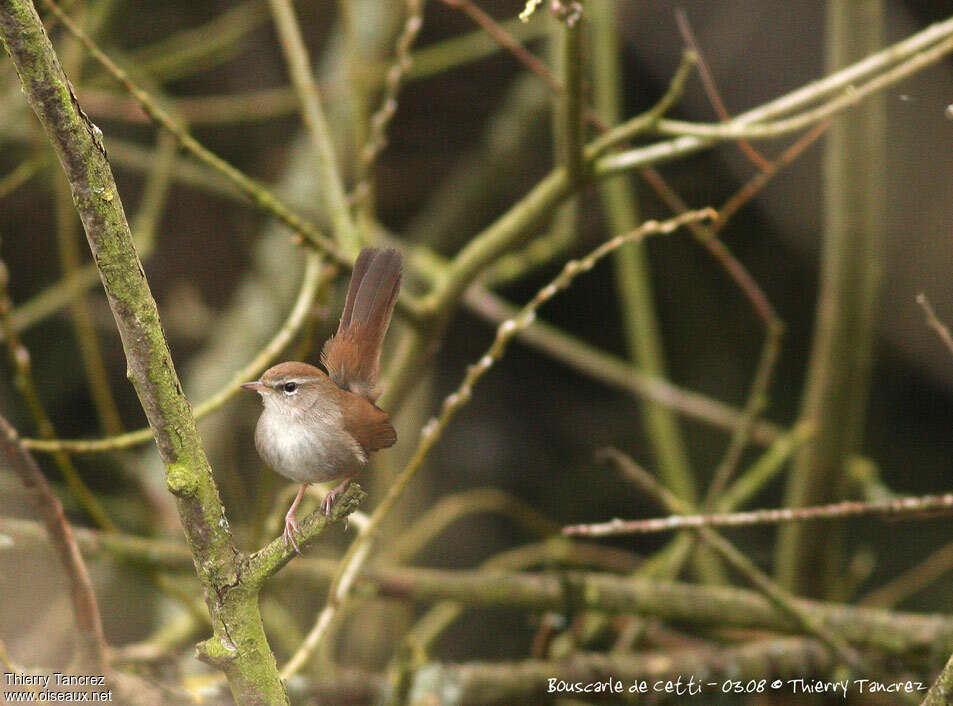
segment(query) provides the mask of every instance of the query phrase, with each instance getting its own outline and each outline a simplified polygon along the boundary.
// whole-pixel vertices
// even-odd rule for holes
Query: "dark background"
[[[924,322],[914,296],[925,290],[943,319],[953,321],[951,185],[953,181],[953,122],[943,112],[953,100],[950,59],[885,92],[888,114],[887,262],[863,453],[877,461],[886,484],[904,495],[950,489],[953,415],[953,361]],[[608,443],[651,465],[636,401],[516,343],[450,427],[434,454],[408,512],[419,511],[432,498],[467,488],[497,485],[563,524],[659,513],[592,454]],[[172,189],[146,269],[193,404],[203,375],[194,360],[211,342],[219,314],[231,306],[253,262],[266,219],[248,206],[178,183]],[[419,220],[434,194],[482,143],[484,131],[522,67],[500,52],[476,63],[405,85],[378,170],[377,208],[381,223],[400,236],[429,239]],[[788,327],[767,417],[789,425],[797,414],[814,319],[820,221],[819,143],[777,178],[724,232],[725,241],[763,287]],[[648,246],[670,379],[740,407],[760,352],[761,328],[747,303],[704,249],[683,233]],[[730,111],[739,112],[791,90],[822,74],[822,2],[678,2],[688,15]],[[10,294],[17,304],[44,290],[59,277],[47,171],[0,202],[0,253],[10,269]],[[639,113],[658,100],[677,64],[681,46],[673,15],[675,2],[620,2],[627,114]],[[67,318],[60,314],[25,333],[43,399],[63,437],[99,436]],[[233,524],[249,521],[278,485],[254,454],[250,433],[257,411],[253,399],[238,399],[219,412],[231,429],[211,454]],[[193,130],[204,145],[266,183],[279,178],[288,166],[301,125],[291,116]],[[163,85],[168,96],[219,94],[286,84],[284,61],[267,21],[218,66]],[[541,317],[620,357],[625,355],[610,267],[605,262],[542,310]],[[120,2],[100,37],[107,50],[123,53],[209,20],[233,6],[233,2]],[[552,164],[546,110],[520,145],[519,169],[509,171],[438,239],[449,255],[529,188]],[[903,522],[851,521],[849,550],[869,552],[876,562],[867,589],[909,567],[948,538],[946,519]],[[469,611],[441,641],[441,655],[450,659],[525,656],[535,626],[523,613]],[[691,206],[720,205],[754,173],[735,145],[727,145],[662,167],[662,172]],[[508,520],[481,515],[453,526],[420,556],[420,564],[466,568],[527,538]],[[462,312],[447,333],[426,399],[403,424],[414,430],[492,341],[489,326]],[[0,582],[3,595],[28,586],[3,616],[28,633],[57,587],[42,586],[43,570],[20,557]],[[100,291],[90,293],[117,400],[129,429],[145,421],[125,374],[122,351]],[[149,613],[107,586],[102,600],[110,641],[120,644],[148,633]],[[119,509],[129,492],[116,469],[134,454],[76,459],[88,483]],[[949,12],[944,2],[891,3],[886,40],[897,41]],[[683,421],[694,468],[705,479],[725,451],[726,435],[694,422]],[[430,2],[417,48],[475,29],[469,19],[439,2]],[[321,56],[337,16],[335,2],[304,2],[298,10],[313,56]],[[575,254],[585,253],[609,236],[593,193],[582,195]],[[17,138],[0,128],[0,174],[11,170],[38,145],[39,135]],[[152,144],[154,128],[92,115],[108,137]],[[673,116],[701,120],[716,119],[696,77]],[[732,534],[761,565],[770,565],[773,530]],[[502,291],[510,301],[523,302],[559,271],[557,263]],[[945,610],[951,595],[945,581],[908,600],[904,609]],[[3,409],[26,434],[34,434],[6,372],[0,381]],[[128,211],[138,202],[142,173],[116,164],[117,180]],[[412,431],[395,454],[376,464],[381,476],[394,472],[416,436]],[[638,186],[644,217],[669,215],[644,184]],[[621,538],[611,543],[641,553],[660,546],[662,538]],[[501,19],[515,15],[522,3],[484,0],[479,5]],[[323,341],[337,315],[339,299],[332,299],[313,337]],[[14,102],[0,107],[0,119],[35,124]],[[348,658],[362,660],[374,647],[352,634]],[[9,481],[5,511],[27,515]],[[3,628],[3,636],[24,661],[30,647]],[[777,506],[782,485],[776,484],[757,505]],[[758,144],[768,156],[779,153],[787,141]],[[301,258],[288,256],[288,278],[296,278]],[[89,521],[73,508],[72,520]]]

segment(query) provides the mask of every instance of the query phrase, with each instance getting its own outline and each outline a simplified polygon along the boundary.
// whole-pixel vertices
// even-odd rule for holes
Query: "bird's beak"
[[[254,381],[241,384],[242,388],[261,393],[266,387],[259,381]]]

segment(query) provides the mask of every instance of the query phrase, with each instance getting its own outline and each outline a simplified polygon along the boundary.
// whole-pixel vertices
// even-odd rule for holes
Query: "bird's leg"
[[[295,538],[295,533],[300,533],[298,525],[294,514],[308,487],[308,484],[303,484],[297,494],[285,517],[285,526],[283,536],[287,547],[293,547],[296,553],[301,554]]]
[[[321,505],[321,509],[326,516],[330,516],[332,507],[335,499],[347,489],[351,482],[351,478],[347,478],[326,495]]]

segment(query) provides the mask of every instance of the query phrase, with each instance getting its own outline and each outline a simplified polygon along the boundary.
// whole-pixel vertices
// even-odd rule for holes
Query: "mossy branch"
[[[501,607],[539,611],[575,608],[646,615],[680,623],[749,629],[798,634],[804,630],[796,620],[780,611],[758,591],[725,586],[713,586],[621,576],[600,571],[516,572],[494,560],[494,566],[476,570],[452,570],[371,565],[356,579],[357,589],[362,596],[381,596],[417,602],[454,601],[468,606]],[[895,656],[940,657],[953,650],[953,616],[898,611],[798,598],[794,603],[857,648],[877,650]],[[75,532],[78,545],[85,555],[107,555],[148,566],[186,570],[190,564],[189,551],[183,544],[80,529]],[[336,570],[335,560],[304,558],[289,565],[276,579],[310,587],[326,586]],[[0,522],[0,530],[15,536],[39,540],[43,532],[36,523],[6,518]],[[570,553],[581,545],[566,541],[561,550],[554,543],[553,551]],[[546,553],[533,543],[528,549],[540,560]],[[324,522],[320,520],[312,526],[319,531]],[[360,496],[359,489],[349,502]]]
[[[204,658],[225,670],[235,699],[241,704],[278,704],[288,702],[263,630],[256,599],[261,582],[288,561],[287,551],[272,545],[247,558],[234,545],[215,482],[198,433],[190,405],[182,391],[160,321],[158,311],[136,251],[99,130],[81,110],[33,4],[27,0],[1,0],[0,5],[0,38],[15,64],[22,87],[62,165],[112,310],[126,355],[128,374],[144,409],[165,468],[168,488],[176,497],[180,518],[212,619],[213,636],[199,647]],[[327,520],[313,516],[305,522],[309,540],[326,526]],[[357,488],[333,519],[352,509]]]

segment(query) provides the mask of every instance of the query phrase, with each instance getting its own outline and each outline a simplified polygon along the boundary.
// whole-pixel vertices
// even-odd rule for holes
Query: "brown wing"
[[[401,281],[402,255],[395,249],[368,249],[363,250],[355,263],[344,308],[337,332],[324,346],[321,357],[332,381],[340,387],[373,401],[378,397],[376,389],[382,341],[389,326]]]
[[[362,397],[342,390],[339,399],[345,428],[360,445],[366,454],[392,446],[396,443],[397,437],[396,431],[390,422],[387,414]]]

